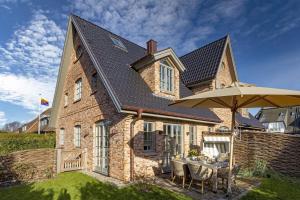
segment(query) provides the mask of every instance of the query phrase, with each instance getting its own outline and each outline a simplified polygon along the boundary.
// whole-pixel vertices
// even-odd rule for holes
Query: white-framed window
[[[82,45],[79,45],[76,50],[76,59],[79,59],[83,52],[83,50],[81,46]]]
[[[144,151],[147,152],[151,152],[155,151],[155,140],[156,140],[155,136],[154,123],[150,122],[144,122]]]
[[[92,76],[91,81],[91,85],[92,91],[95,91],[97,88],[97,81],[98,77],[97,73],[94,73]]]
[[[64,128],[61,128],[59,134],[59,145],[64,145],[64,130],[65,132]]]
[[[171,67],[169,63],[168,63],[165,59],[160,62],[160,90],[162,91],[173,92],[173,86],[174,76],[174,72],[173,67]]]
[[[190,146],[192,149],[196,144],[197,146],[197,131],[196,126],[190,126],[189,129]]]
[[[184,150],[182,147],[184,146],[183,140],[184,142],[183,133],[183,126],[179,124],[168,124],[168,123],[163,125],[163,132],[165,133],[166,137],[165,145],[165,149],[170,150],[172,156],[178,155],[183,156]]]
[[[64,96],[64,106],[67,106],[68,104],[68,93],[65,93]]]
[[[82,93],[82,80],[81,78],[79,79],[75,82],[74,100],[76,101],[81,99]]]
[[[221,67],[222,70],[226,69],[225,68],[225,64],[226,63],[222,62]]]
[[[74,146],[76,147],[80,147],[81,139],[81,127],[80,125],[76,125],[74,128]]]

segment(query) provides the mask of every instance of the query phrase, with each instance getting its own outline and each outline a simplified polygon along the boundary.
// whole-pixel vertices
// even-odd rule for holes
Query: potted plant
[[[191,149],[188,153],[188,157],[191,157],[191,160],[196,160],[197,156],[199,156],[199,154],[197,150],[195,149]]]

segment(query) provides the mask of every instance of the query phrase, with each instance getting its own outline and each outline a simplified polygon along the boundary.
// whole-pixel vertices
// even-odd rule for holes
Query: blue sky
[[[66,30],[68,15],[72,13],[76,14],[139,44],[145,46],[145,42],[151,38],[158,40],[159,48],[172,47],[178,55],[182,55],[227,34],[230,34],[239,77],[240,81],[252,83],[262,86],[296,89],[300,90],[299,78],[300,70],[300,1],[275,0],[269,1],[252,0],[194,1],[169,0],[161,1],[106,0],[102,1],[90,0],[85,1],[81,0],[64,1],[44,0],[37,1],[23,0],[0,0],[0,126],[7,122],[16,120],[26,122],[37,115],[39,94],[48,99],[52,102],[56,81]]]

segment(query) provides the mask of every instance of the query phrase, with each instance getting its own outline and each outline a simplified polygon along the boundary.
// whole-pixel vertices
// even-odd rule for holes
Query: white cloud
[[[17,75],[9,73],[0,74],[0,101],[9,102],[18,105],[23,106],[23,107],[33,111],[33,112],[37,111],[39,103],[39,94],[43,94],[41,95],[51,101],[53,94],[55,86],[54,84],[55,82],[51,80],[48,80],[37,77],[36,78],[23,76],[21,75]]]
[[[94,0],[75,0],[71,2],[72,4],[72,10],[80,16],[92,21],[109,30],[133,41],[145,47],[145,42],[151,38],[157,40],[160,48],[171,47],[175,48],[178,53],[186,52],[196,48],[198,43],[210,35],[215,32],[215,23],[222,19],[230,18],[238,16],[242,9],[243,1],[232,0],[225,3],[221,1],[217,3],[212,8],[211,4],[209,9],[217,10],[214,15],[206,11],[207,2],[197,1],[191,1],[169,0],[155,1],[145,0],[147,1],[107,0],[100,1]],[[211,18],[209,22],[206,19]]]
[[[51,101],[53,96],[62,50],[64,38],[64,31],[52,20],[47,17],[45,12],[40,10],[34,12],[33,16],[29,23],[18,28],[14,33],[11,39],[7,41],[5,45],[0,46],[0,100],[22,106],[34,112],[37,110],[38,102],[38,95],[40,94]]]
[[[34,14],[32,19],[27,26],[23,26],[18,29],[14,32],[13,37],[4,46],[0,46],[0,68],[5,69],[18,70],[16,71],[33,77],[38,75],[47,76],[56,76],[57,71],[57,67],[60,62],[60,56],[62,51],[62,47],[64,38],[64,32],[54,21],[49,19],[42,11],[36,11]]]
[[[0,112],[0,127],[2,127],[7,121],[5,114],[5,112],[1,111]]]

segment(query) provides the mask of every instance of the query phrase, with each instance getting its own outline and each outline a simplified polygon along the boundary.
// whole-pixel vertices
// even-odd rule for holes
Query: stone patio
[[[219,192],[215,193],[211,191],[211,186],[207,184],[204,187],[204,194],[201,194],[200,191],[201,186],[200,185],[193,184],[190,190],[186,189],[188,188],[188,184],[187,181],[185,187],[183,190],[181,180],[173,183],[170,179],[168,175],[166,175],[155,179],[155,184],[160,186],[161,187],[187,195],[194,199],[209,200],[217,200],[230,199],[237,200],[244,196],[248,191],[254,187],[258,186],[260,183],[258,179],[250,178],[244,178],[238,177],[236,181],[236,185],[232,185],[232,197],[230,198],[229,199],[226,195],[226,189],[222,188],[221,180],[218,186],[218,191]]]
[[[182,182],[178,180],[173,183],[170,179],[170,174],[165,174],[150,180],[149,183],[154,183],[154,184],[166,189],[184,194],[194,199],[209,200],[221,200],[230,199],[226,195],[226,189],[222,188],[221,180],[218,186],[218,193],[211,192],[211,185],[204,185],[204,194],[200,194],[200,185],[193,184],[190,190],[188,190],[188,183],[187,181],[184,190],[182,187]],[[251,178],[244,178],[238,177],[236,181],[236,185],[232,185],[232,195],[231,200],[237,200],[244,196],[248,191],[254,187],[257,187],[260,183],[259,179]],[[95,178],[101,182],[108,183],[120,188],[121,188],[129,185],[133,183],[125,183],[119,180],[109,177],[97,173],[91,172],[82,172]]]

